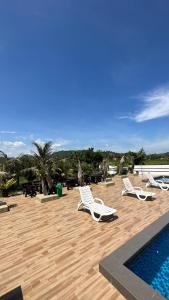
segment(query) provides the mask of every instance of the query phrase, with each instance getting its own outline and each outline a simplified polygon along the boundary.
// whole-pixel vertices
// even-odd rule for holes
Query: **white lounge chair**
[[[85,186],[83,187],[79,187],[80,194],[81,198],[80,202],[78,204],[77,210],[81,209],[79,208],[81,207],[86,209],[90,211],[91,214],[93,219],[98,222],[100,221],[103,216],[110,216],[116,213],[116,209],[111,208],[105,205],[104,204],[102,200],[98,198],[93,198],[93,196],[92,194],[89,186]],[[97,201],[101,203],[99,203],[95,202]]]
[[[147,173],[146,175],[148,179],[148,184],[147,182],[146,187],[150,186],[155,187],[161,188],[163,190],[169,190],[169,184],[164,183],[164,182],[159,180],[157,181],[154,179],[151,173]]]
[[[147,192],[142,189],[143,188],[138,187],[134,187],[131,183],[129,179],[130,178],[124,178],[123,181],[125,188],[122,192],[122,196],[123,195],[131,194],[136,195],[139,200],[145,200],[149,197],[150,198],[151,196],[151,198],[155,196],[155,193]]]

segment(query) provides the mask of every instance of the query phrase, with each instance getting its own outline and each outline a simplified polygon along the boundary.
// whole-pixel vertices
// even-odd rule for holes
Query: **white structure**
[[[115,175],[117,172],[117,166],[113,166],[109,165],[109,168],[107,173],[110,175]]]
[[[165,176],[169,176],[169,165],[135,165],[134,170],[135,175],[137,172],[141,175],[146,175],[146,173],[150,173],[150,171],[153,177],[162,175]]]
[[[139,200],[147,200],[145,199],[150,198],[155,197],[155,193],[147,192],[143,190],[141,189],[143,188],[133,186],[130,181],[129,178],[124,178],[123,181],[125,189],[122,191],[122,195],[127,195],[129,194],[136,195]]]
[[[146,185],[146,187],[152,186],[153,187],[158,187],[162,189],[163,190],[169,190],[169,184],[167,184],[162,181],[158,180],[159,181],[154,180],[154,179],[151,173],[147,173],[147,177],[149,181],[148,182]]]
[[[98,222],[100,221],[103,216],[110,216],[116,213],[117,212],[116,209],[111,208],[105,205],[104,204],[102,200],[98,198],[93,198],[93,196],[92,194],[89,186],[85,186],[83,187],[79,187],[80,194],[81,198],[80,202],[78,204],[78,210],[82,207],[90,211],[91,214],[93,219]],[[98,202],[100,203],[97,203]]]

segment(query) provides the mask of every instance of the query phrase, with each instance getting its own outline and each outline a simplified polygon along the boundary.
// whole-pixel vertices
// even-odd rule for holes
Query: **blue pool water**
[[[156,177],[155,180],[158,181],[159,180],[164,182],[165,183],[169,183],[169,177],[167,176],[158,176],[160,177]]]
[[[169,300],[169,225],[164,230],[157,235],[140,253],[129,262],[125,265],[133,272],[147,283],[159,293]]]

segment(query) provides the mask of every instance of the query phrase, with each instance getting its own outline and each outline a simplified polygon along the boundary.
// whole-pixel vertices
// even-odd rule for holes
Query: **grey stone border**
[[[118,249],[108,256],[101,261],[99,265],[99,270],[123,295],[126,299],[131,300],[167,300],[163,296],[159,294],[145,282],[126,267],[125,264],[137,254],[158,234],[169,224],[169,211],[162,216],[135,236]]]

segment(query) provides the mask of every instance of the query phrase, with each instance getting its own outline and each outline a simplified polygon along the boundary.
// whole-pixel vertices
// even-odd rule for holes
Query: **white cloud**
[[[53,151],[58,150],[61,148],[64,149],[62,148],[70,143],[70,141],[69,140],[59,139],[61,140],[54,141],[54,143],[52,145],[52,149]]]
[[[149,120],[158,118],[166,116],[169,116],[169,87],[167,88],[160,88],[148,93],[142,97],[143,102],[144,100],[144,105],[142,110],[136,114],[133,118],[136,122],[143,122]]]
[[[52,145],[52,149],[53,151],[56,150],[56,149],[61,147],[63,145],[60,143],[53,143]]]
[[[0,143],[0,150],[1,150],[7,154],[9,156],[16,156],[22,153],[28,153],[29,151],[29,150],[26,144],[21,141],[17,140],[18,141],[1,140]]]
[[[24,147],[27,145],[21,141],[0,141],[0,145],[5,146],[3,147],[15,148],[19,148]]]
[[[45,141],[39,138],[35,140],[35,142],[42,146],[45,144]]]
[[[14,131],[12,131],[0,130],[0,134],[16,134],[16,132]]]
[[[117,116],[116,118],[121,120],[126,119],[130,119],[129,115],[125,115],[127,116]]]

